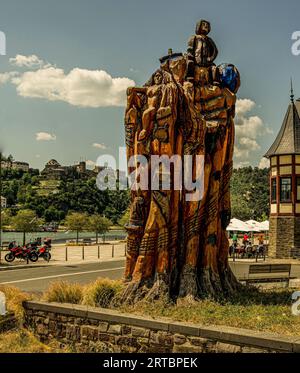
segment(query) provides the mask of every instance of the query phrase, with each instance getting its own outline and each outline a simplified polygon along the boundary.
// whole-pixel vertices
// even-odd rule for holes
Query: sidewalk
[[[114,241],[103,244],[89,246],[74,246],[54,245],[51,250],[51,261],[48,263],[41,258],[35,263],[30,262],[27,265],[25,261],[15,260],[12,264],[4,262],[4,253],[2,253],[0,267],[0,271],[7,270],[30,268],[34,268],[57,265],[57,266],[62,265],[73,264],[94,263],[113,260],[120,260],[121,258],[125,258],[126,244],[118,241]]]

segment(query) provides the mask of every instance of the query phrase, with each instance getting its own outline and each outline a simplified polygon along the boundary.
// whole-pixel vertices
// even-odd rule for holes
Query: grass
[[[93,307],[100,307],[105,308],[109,307],[112,299],[123,290],[122,281],[114,281],[112,280],[99,278],[99,279],[89,285],[85,286],[84,295],[82,303]]]
[[[75,304],[80,304],[83,299],[83,288],[81,285],[67,282],[65,281],[58,281],[52,283],[47,291],[43,294],[43,300],[50,302],[68,303]]]
[[[193,323],[203,325],[221,325],[287,335],[300,335],[300,317],[293,316],[291,312],[292,296],[293,291],[289,290],[261,290],[248,288],[228,300],[222,299],[218,301],[205,299],[196,302],[185,299],[178,300],[177,305],[167,304],[160,302],[151,303],[143,302],[133,306],[122,306],[121,311],[128,312],[132,314],[145,315],[157,318],[163,318],[175,321]]]
[[[15,329],[4,333],[0,333],[0,353],[46,353],[69,352],[68,347],[62,347],[56,340],[47,345],[42,343],[29,331],[22,327],[24,316],[24,309],[22,305],[23,301],[34,299],[38,297],[31,294],[23,293],[21,290],[15,287],[7,286],[0,286],[0,291],[4,293],[6,297],[6,302],[7,310],[14,313],[20,323]]]
[[[256,288],[246,288],[229,299],[222,298],[218,300],[206,299],[200,300],[196,302],[185,299],[178,300],[176,305],[159,301],[150,303],[142,301],[135,305],[124,305],[119,308],[120,311],[133,314],[169,320],[193,323],[204,325],[222,325],[287,335],[300,335],[300,317],[293,316],[291,312],[292,298],[293,289],[284,289],[260,290]],[[49,301],[77,303],[97,307],[108,307],[113,297],[123,290],[123,286],[121,282],[104,279],[98,279],[97,281],[85,286],[60,282],[53,284],[48,291],[45,299]]]
[[[63,281],[59,281],[52,283],[47,291],[43,294],[43,300],[50,302],[66,303],[87,305],[95,307],[101,307],[105,308],[108,307],[113,297],[117,295],[122,289],[122,281],[116,281],[100,278],[95,281],[85,286],[80,285]]]
[[[57,341],[53,341],[46,345],[42,343],[29,331],[25,329],[21,328],[21,329],[8,332],[0,334],[0,353],[52,353],[73,352],[67,347],[62,347]]]
[[[15,287],[7,286],[0,286],[0,291],[4,293],[6,298],[6,304],[7,310],[14,313],[18,320],[22,321],[24,314],[24,309],[22,305],[23,301],[29,300],[33,299],[33,295],[26,293],[24,293],[19,289]]]
[[[230,298],[217,300],[207,299],[200,300],[196,302],[185,299],[178,300],[176,305],[159,301],[149,303],[142,301],[135,305],[124,305],[118,308],[122,312],[169,320],[193,323],[201,325],[222,325],[287,335],[300,335],[300,318],[292,315],[291,310],[293,289],[281,289],[263,290],[245,287],[242,291]],[[122,282],[105,279],[99,279],[92,283],[84,286],[63,281],[53,283],[41,298],[46,301],[89,305],[95,307],[108,307],[113,297],[123,290]],[[0,291],[6,293],[8,310],[15,312],[21,321],[23,314],[22,302],[27,299],[36,299],[36,296],[24,294],[16,288],[8,287],[0,287]]]
[[[41,196],[47,196],[50,194],[52,194],[58,191],[58,189],[60,182],[56,180],[40,180],[39,185],[39,186],[32,187],[37,191],[37,193]]]

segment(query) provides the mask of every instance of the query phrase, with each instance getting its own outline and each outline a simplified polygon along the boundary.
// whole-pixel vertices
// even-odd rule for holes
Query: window
[[[271,203],[277,203],[277,182],[275,178],[274,177],[271,181]],[[299,180],[300,182],[300,177]]]
[[[292,156],[290,155],[286,155],[284,156],[280,156],[279,159],[280,165],[285,164],[291,164],[292,162]]]
[[[296,190],[297,200],[299,203],[300,199],[300,177],[297,177],[296,182]]]
[[[280,180],[280,202],[291,202],[292,198],[292,194],[291,179],[290,177],[282,177]]]

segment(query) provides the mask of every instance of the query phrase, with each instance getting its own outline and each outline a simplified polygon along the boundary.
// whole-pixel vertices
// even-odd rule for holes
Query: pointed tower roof
[[[275,155],[300,154],[300,99],[297,100],[295,104],[294,99],[293,89],[291,89],[291,102],[289,106],[281,128],[275,141],[268,151],[264,156],[268,158]]]

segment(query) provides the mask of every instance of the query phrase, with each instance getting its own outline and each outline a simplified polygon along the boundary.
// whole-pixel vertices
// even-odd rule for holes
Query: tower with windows
[[[281,128],[275,141],[265,156],[270,159],[270,227],[269,256],[276,258],[288,258],[295,255],[300,254],[300,98],[295,103],[294,99],[293,88],[291,88],[291,102],[289,106]]]

